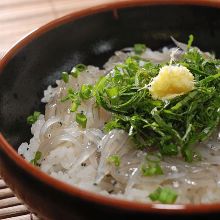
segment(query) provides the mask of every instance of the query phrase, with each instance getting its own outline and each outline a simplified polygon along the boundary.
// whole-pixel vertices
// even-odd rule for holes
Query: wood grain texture
[[[0,219],[9,220],[39,220],[39,218],[29,212],[25,205],[21,203],[21,201],[13,195],[12,191],[8,188],[2,179],[0,177]]]
[[[5,188],[6,188],[6,186],[5,182],[1,179],[0,180],[0,189]]]
[[[12,191],[8,188],[3,188],[5,189],[0,189],[0,199],[9,198],[7,197],[12,197],[13,195]]]
[[[8,218],[4,218],[4,220],[39,220],[39,218],[34,215],[29,214],[25,214],[23,215],[17,216]]]
[[[13,196],[14,197],[2,199],[0,201],[0,209],[13,206],[21,204],[21,203],[18,198],[17,198]]]
[[[16,206],[8,207],[0,209],[0,219],[3,219],[4,218],[17,216],[29,213],[27,209],[24,205],[18,205]]]

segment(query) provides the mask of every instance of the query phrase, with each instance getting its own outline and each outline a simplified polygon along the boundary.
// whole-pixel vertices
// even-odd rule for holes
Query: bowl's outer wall
[[[150,47],[154,49],[158,49],[165,45],[171,45],[170,35],[174,36],[177,40],[186,42],[190,33],[194,34],[195,38],[195,45],[198,45],[201,49],[215,52],[217,56],[220,55],[220,18],[219,9],[205,7],[191,6],[151,6],[147,7],[142,7],[123,9],[117,11],[118,16],[114,16],[112,11],[91,15],[55,28],[35,39],[29,44],[20,50],[8,63],[0,75],[0,130],[11,145],[17,149],[22,142],[27,141],[31,137],[30,128],[26,123],[26,117],[36,110],[44,111],[44,106],[39,102],[43,95],[43,91],[50,84],[54,84],[56,79],[59,78],[62,71],[69,71],[74,64],[81,63],[102,66],[113,53],[116,50],[131,46],[135,43],[145,43]],[[13,189],[33,210],[50,219],[101,219],[105,218],[140,219],[146,218],[146,214],[129,213],[129,212],[86,201],[68,195],[60,192],[36,179],[20,168],[0,150],[0,166],[2,174]]]

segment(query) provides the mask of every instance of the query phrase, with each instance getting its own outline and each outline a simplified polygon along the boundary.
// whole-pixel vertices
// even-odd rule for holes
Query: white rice
[[[66,96],[68,88],[73,88],[77,91],[84,83],[94,84],[99,78],[110,70],[118,63],[122,62],[130,55],[135,54],[131,51],[129,52],[117,51],[104,66],[103,70],[93,66],[88,66],[87,70],[80,74],[78,78],[70,77],[68,83],[64,83],[61,79],[56,81],[57,86],[54,88],[50,86],[44,92],[44,96],[41,101],[46,103],[45,115],[40,115],[39,119],[33,124],[31,130],[33,137],[29,143],[22,143],[17,152],[30,162],[34,158],[36,151],[42,152],[42,157],[40,169],[53,177],[70,184],[87,190],[103,194],[103,195],[144,202],[152,202],[147,196],[159,186],[166,186],[175,189],[179,195],[176,203],[180,204],[191,203],[207,203],[220,202],[220,144],[217,140],[218,132],[214,135],[213,139],[206,143],[197,146],[201,152],[203,160],[199,162],[195,162],[190,164],[185,162],[180,158],[167,157],[162,162],[162,166],[164,171],[164,175],[149,177],[142,176],[140,169],[146,153],[137,150],[132,142],[128,137],[127,133],[121,130],[114,130],[105,135],[102,130],[105,122],[109,120],[111,114],[102,109],[97,108],[94,99],[82,102],[78,110],[83,111],[87,118],[87,129],[81,129],[75,121],[75,113],[70,112],[70,101],[60,102],[61,98]],[[176,50],[176,48],[169,49],[165,47],[161,52],[148,49],[142,55],[142,57],[156,63],[169,62],[172,50]],[[119,155],[121,159],[121,164],[118,169],[107,162],[106,158],[115,154]]]

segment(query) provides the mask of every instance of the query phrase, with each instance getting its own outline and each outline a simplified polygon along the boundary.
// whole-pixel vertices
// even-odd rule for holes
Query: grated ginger
[[[187,93],[193,90],[195,82],[194,81],[194,77],[192,73],[185,67],[180,65],[179,66],[175,65],[166,65],[160,69],[159,74],[155,77],[154,77],[152,81],[149,85],[149,90],[151,94],[153,99],[167,100]]]

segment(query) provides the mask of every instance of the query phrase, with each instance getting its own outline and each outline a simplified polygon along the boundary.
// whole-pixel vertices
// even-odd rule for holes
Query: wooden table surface
[[[115,0],[0,0],[0,58],[5,54],[7,50],[11,47],[20,39],[27,34],[33,30],[54,19],[74,11],[85,8],[100,4],[107,3],[114,1]],[[9,220],[22,220],[39,219],[35,216],[30,214],[25,206],[15,197],[11,191],[0,177],[0,219]],[[117,0],[122,1],[124,0]]]
[[[113,2],[115,0],[0,0],[0,57],[14,44],[22,37],[29,33],[31,31],[50,21],[54,19],[62,16],[68,13],[81,9],[105,3]],[[122,1],[124,0],[117,0]]]

